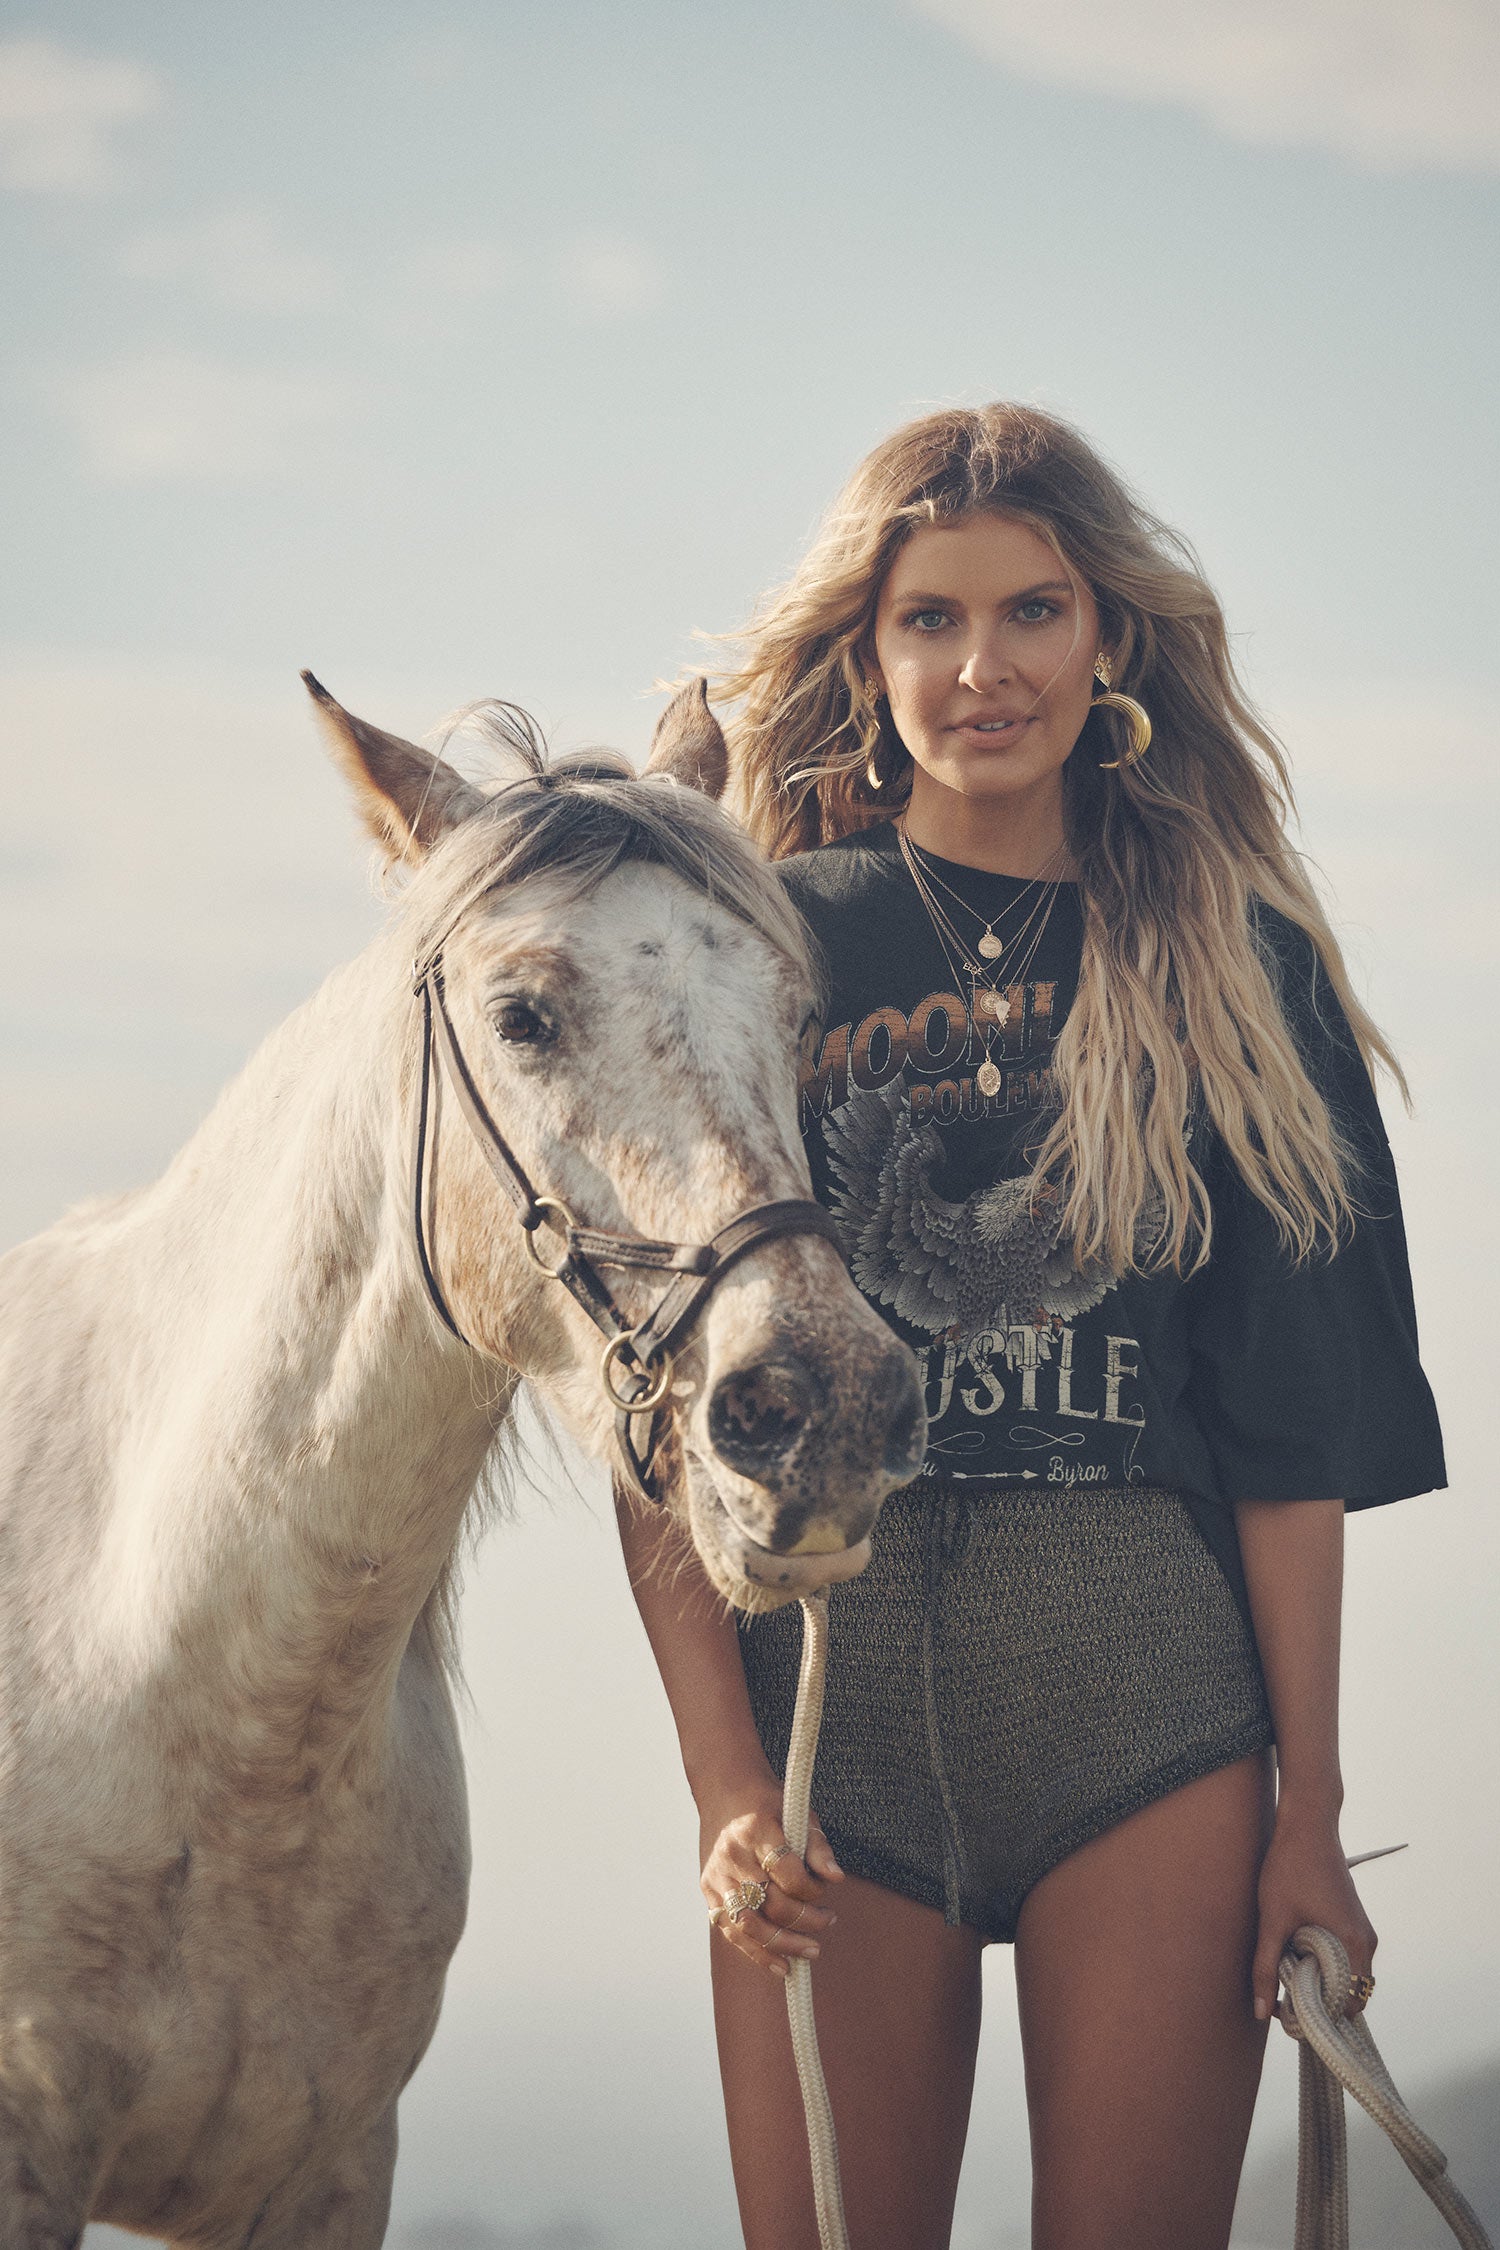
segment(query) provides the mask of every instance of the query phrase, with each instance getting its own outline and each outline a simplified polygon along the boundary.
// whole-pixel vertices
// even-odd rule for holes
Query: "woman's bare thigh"
[[[1255,1943],[1257,1879],[1271,1819],[1270,1754],[1258,1753],[1170,1793],[1078,1850],[1037,1884],[1023,1905],[1015,1948],[1033,2151],[1033,2250],[1222,2250],[1229,2237],[1236,2189],[1261,2069],[1266,2029],[1253,2018],[1249,1971]]]
[[[940,1913],[851,1875],[828,1898],[838,1917],[812,1973],[820,2048],[834,2112],[851,2239],[863,2250],[946,2250],[972,2092],[980,2013],[980,1939],[972,1929],[947,1927]],[[782,1986],[716,1939],[712,1947],[716,2023],[735,2177],[747,2250],[818,2250],[806,2137]]]

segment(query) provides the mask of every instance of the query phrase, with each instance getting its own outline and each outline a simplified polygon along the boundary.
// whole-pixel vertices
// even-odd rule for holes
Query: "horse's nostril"
[[[809,1420],[825,1404],[823,1387],[811,1370],[788,1362],[764,1362],[725,1375],[716,1385],[708,1405],[708,1427],[713,1448],[729,1466],[748,1471],[763,1468],[788,1451]]]

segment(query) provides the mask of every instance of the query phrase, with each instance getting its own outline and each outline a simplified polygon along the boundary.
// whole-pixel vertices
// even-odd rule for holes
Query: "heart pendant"
[[[976,1074],[976,1085],[981,1095],[987,1098],[992,1097],[999,1092],[1002,1082],[1001,1072],[992,1059],[987,1056]]]
[[[987,926],[977,942],[977,949],[980,955],[986,959],[994,959],[999,957],[1003,950],[1003,943],[995,934],[992,928]]]

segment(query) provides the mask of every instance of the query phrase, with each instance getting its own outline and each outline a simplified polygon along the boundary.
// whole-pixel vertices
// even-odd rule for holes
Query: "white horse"
[[[644,779],[620,763],[537,771],[485,798],[440,761],[351,718],[311,683],[369,826],[411,875],[392,927],[271,1036],[157,1184],[77,1212],[3,1261],[0,1378],[0,2250],[61,2250],[92,2216],[207,2250],[369,2250],[385,2233],[400,2091],[429,2042],[465,1909],[469,1867],[464,1782],[445,1660],[444,1596],[465,1510],[523,1376],[594,1453],[611,1439],[596,1326],[543,1269],[592,1243],[618,1318],[640,1324],[690,1256],[747,1208],[809,1192],[794,1116],[792,1052],[811,988],[800,928],[774,880],[726,818],[683,779],[722,781],[722,740],[700,699],[677,700]],[[615,1391],[671,1380],[675,1488],[708,1571],[729,1598],[765,1603],[860,1568],[878,1499],[916,1470],[923,1420],[911,1361],[859,1299],[830,1243],[802,1232],[759,1238],[665,1350],[616,1353]],[[424,1045],[411,966],[442,950],[436,1000],[464,1062]],[[472,1097],[549,1207],[522,1213],[457,1084],[466,1065]],[[606,1266],[601,1227],[652,1238],[662,1270]],[[424,1093],[428,1126],[416,1212],[410,1147]]]

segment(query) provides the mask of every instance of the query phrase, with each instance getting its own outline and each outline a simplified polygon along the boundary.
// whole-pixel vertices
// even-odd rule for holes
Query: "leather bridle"
[[[659,1503],[652,1479],[658,1419],[672,1390],[675,1351],[680,1348],[721,1280],[739,1259],[768,1241],[792,1234],[820,1235],[844,1253],[834,1219],[810,1198],[772,1202],[741,1213],[705,1244],[659,1241],[582,1226],[562,1200],[538,1192],[483,1101],[459,1044],[445,1000],[442,946],[414,965],[413,991],[423,1005],[422,1051],[412,1159],[412,1208],[419,1264],[429,1298],[443,1323],[465,1347],[476,1349],[457,1324],[437,1276],[428,1239],[427,1200],[429,1123],[435,1061],[451,1085],[485,1160],[512,1204],[530,1258],[544,1275],[564,1287],[606,1339],[599,1366],[601,1384],[614,1411],[617,1467],[633,1495]],[[601,1267],[650,1269],[674,1276],[644,1321],[630,1325],[602,1277]],[[550,1213],[563,1234],[563,1254],[549,1265],[536,1249],[537,1232]],[[636,1448],[633,1426],[637,1418],[647,1418],[644,1450]]]

